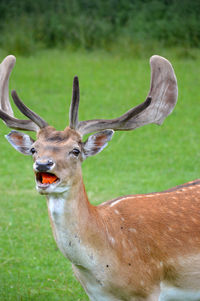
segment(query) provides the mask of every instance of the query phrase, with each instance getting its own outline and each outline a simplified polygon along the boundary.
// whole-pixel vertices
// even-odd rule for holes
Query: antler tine
[[[70,128],[75,129],[77,128],[78,124],[78,117],[79,99],[79,81],[77,76],[75,76],[73,81],[73,85],[72,98],[70,107],[69,118],[69,124]]]
[[[142,104],[138,106],[133,108],[123,115],[118,118],[109,120],[99,119],[84,121],[79,122],[77,129],[82,135],[94,132],[99,130],[112,129],[116,131],[123,130],[132,130],[144,125],[151,123],[159,124],[160,125],[164,120],[172,111],[177,101],[178,91],[176,77],[172,66],[169,61],[162,57],[157,55],[153,55],[150,60],[151,72],[151,81],[150,90],[147,97],[146,101]]]
[[[127,128],[127,125],[132,118],[136,116],[150,105],[151,101],[151,97],[147,97],[147,99],[141,104],[131,109],[127,112],[118,118],[112,119],[99,119],[84,121],[79,122],[79,124],[77,130],[83,135],[93,132],[100,131],[98,130],[112,129],[116,131],[123,130],[132,130],[129,128]]]
[[[14,89],[11,93],[13,99],[15,103],[15,104],[18,108],[23,114],[34,122],[39,128],[43,128],[49,125],[48,124],[45,120],[44,120],[37,114],[28,108],[20,99],[17,94],[15,90]]]
[[[33,131],[38,131],[39,127],[33,122],[30,120],[21,120],[14,118],[14,116],[9,99],[9,80],[11,72],[15,64],[16,60],[16,59],[13,55],[9,55],[4,59],[0,65],[0,117],[8,127],[15,129]]]
[[[20,120],[8,115],[8,114],[1,110],[0,111],[0,117],[8,127],[13,129],[20,130],[32,131],[37,132],[39,129],[39,127],[34,123],[30,120]]]

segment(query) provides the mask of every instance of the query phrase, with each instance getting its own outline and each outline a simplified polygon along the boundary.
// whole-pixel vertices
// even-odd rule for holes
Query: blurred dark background
[[[141,48],[152,47],[159,44],[159,46],[167,47],[200,48],[200,1],[188,0],[89,0],[1,0],[0,5],[0,48],[12,52],[23,55],[27,55],[32,53],[39,48],[67,47],[74,49],[81,48],[89,50],[100,48],[109,51],[116,47],[121,47],[121,49],[132,48],[136,52],[140,52]]]

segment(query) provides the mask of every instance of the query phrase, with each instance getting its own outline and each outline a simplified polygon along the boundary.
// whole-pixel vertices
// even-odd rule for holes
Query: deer
[[[9,55],[2,62],[0,66],[0,116],[4,123],[13,130],[6,136],[9,143],[19,152],[33,157],[33,168],[35,175],[36,188],[39,193],[46,196],[49,216],[53,234],[58,247],[65,257],[71,261],[74,273],[91,301],[133,301],[200,300],[200,179],[160,192],[122,196],[118,198],[104,202],[97,206],[93,205],[89,202],[83,181],[81,167],[82,162],[89,157],[101,152],[112,138],[115,131],[129,131],[153,123],[161,125],[166,117],[172,112],[177,102],[178,94],[177,80],[171,63],[166,59],[158,55],[154,55],[150,58],[151,76],[150,89],[146,100],[115,119],[96,119],[79,122],[78,113],[80,94],[78,76],[74,77],[73,83],[72,96],[69,113],[69,125],[62,131],[58,131],[23,103],[14,89],[11,94],[16,107],[28,118],[23,120],[15,118],[9,99],[9,78],[16,61],[14,55]],[[20,130],[37,132],[36,141]],[[82,139],[86,134],[90,134],[86,141]]]

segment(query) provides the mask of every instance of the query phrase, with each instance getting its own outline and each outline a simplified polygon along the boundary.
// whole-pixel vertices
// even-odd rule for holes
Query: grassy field
[[[132,132],[117,132],[107,148],[99,155],[84,162],[83,171],[86,188],[91,202],[95,204],[124,194],[143,193],[163,190],[199,177],[200,157],[200,55],[194,60],[190,59],[177,59],[172,52],[163,53],[172,62],[177,76],[179,89],[179,99],[173,114],[169,116],[161,127],[154,125],[149,125]],[[82,288],[73,276],[70,263],[66,260],[57,248],[52,236],[47,213],[45,198],[37,194],[34,187],[34,178],[32,168],[32,158],[24,156],[14,150],[7,142],[4,137],[9,131],[1,121],[0,128],[0,149],[1,163],[0,198],[1,204],[0,221],[0,300],[53,300],[83,301],[88,299]],[[34,57],[25,58],[17,57],[17,62],[10,81],[10,87],[17,90],[24,102],[60,131],[68,124],[68,112],[71,96],[73,75],[79,75],[81,93],[80,120],[95,118],[111,118],[120,115],[133,106],[143,101],[147,95],[150,79],[150,70],[148,61],[152,53],[144,59],[124,58],[99,52],[87,53],[70,53],[63,51],[54,50],[37,53]],[[17,117],[23,116],[15,110]],[[0,53],[0,58],[3,59],[4,53]]]

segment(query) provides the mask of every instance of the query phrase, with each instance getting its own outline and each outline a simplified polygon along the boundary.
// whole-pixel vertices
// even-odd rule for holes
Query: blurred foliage
[[[32,53],[36,47],[69,47],[74,49],[79,48],[87,49],[102,48],[108,50],[114,45],[118,44],[122,39],[128,41],[130,46],[135,45],[160,43],[163,46],[200,47],[200,1],[175,0],[89,0],[16,0],[0,0],[0,47],[12,52],[18,53],[23,55]]]

